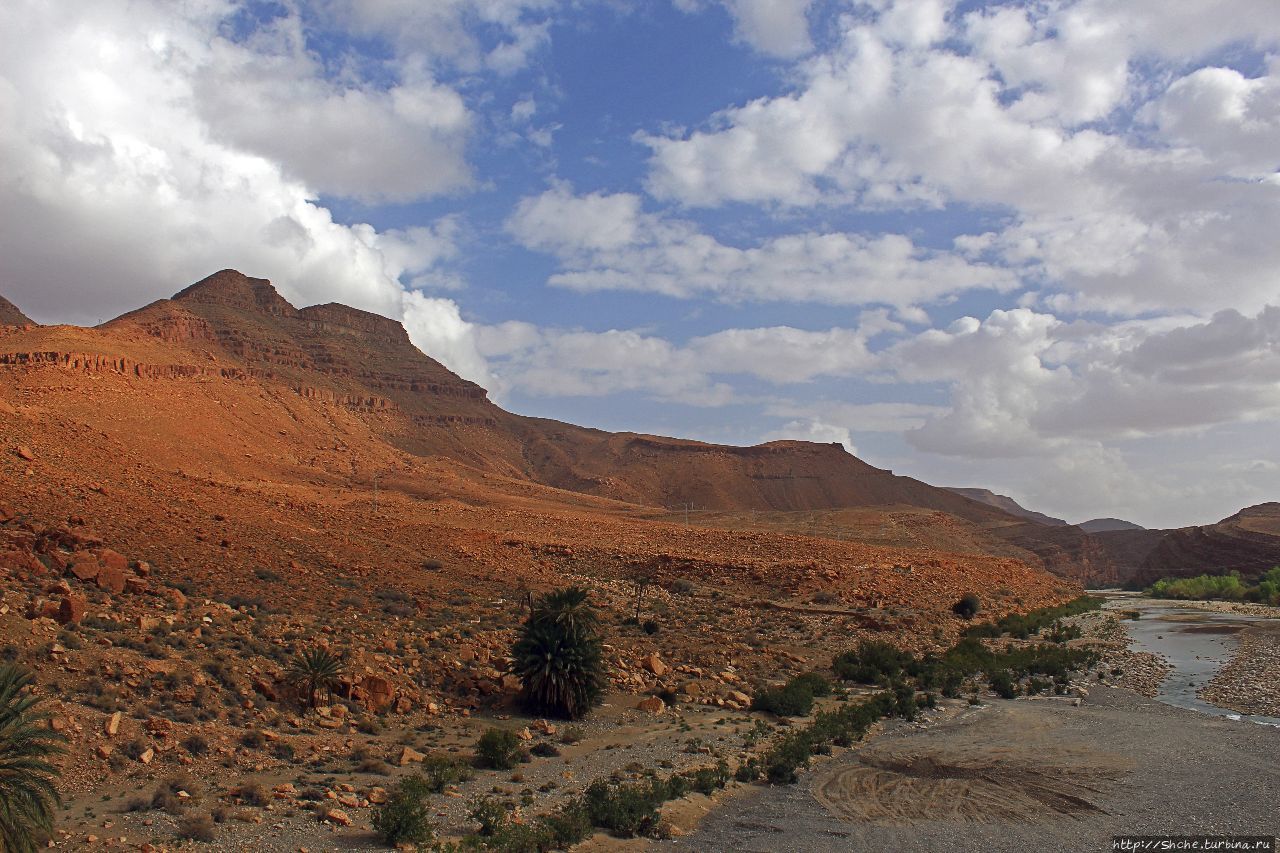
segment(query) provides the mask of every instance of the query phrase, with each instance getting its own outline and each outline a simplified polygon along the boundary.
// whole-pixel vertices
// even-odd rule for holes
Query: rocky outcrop
[[[1011,515],[1051,526],[1067,526],[1066,520],[1048,516],[1042,513],[1026,509],[1008,496],[995,494],[988,489],[980,488],[944,487],[949,491],[953,492],[969,499],[1003,510]]]
[[[1253,578],[1280,564],[1280,503],[1270,502],[1247,508],[1215,524],[1165,531],[1131,579],[1133,585],[1146,585],[1162,577],[1192,576],[1204,573],[1221,573],[1237,571],[1246,578]]]
[[[2,296],[0,296],[0,326],[22,326],[33,325],[33,322],[14,305]]]

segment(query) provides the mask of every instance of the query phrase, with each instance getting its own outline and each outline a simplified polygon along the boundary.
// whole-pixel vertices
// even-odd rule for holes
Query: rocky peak
[[[14,305],[2,296],[0,296],[0,326],[16,326],[33,325],[33,322],[27,317]]]
[[[329,303],[304,308],[298,311],[296,316],[309,324],[313,330],[334,333],[354,333],[358,336],[376,338],[399,343],[409,343],[408,335],[401,323],[383,316],[337,303]]]
[[[174,301],[214,305],[221,305],[245,311],[251,311],[286,317],[297,315],[297,310],[278,293],[268,280],[248,277],[235,270],[224,269],[182,290],[173,297]]]

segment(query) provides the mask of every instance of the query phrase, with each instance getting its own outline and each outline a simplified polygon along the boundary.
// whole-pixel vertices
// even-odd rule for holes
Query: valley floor
[[[751,788],[711,815],[696,832],[670,848],[683,851],[834,851],[873,850],[1008,853],[1111,850],[1111,836],[1145,834],[1276,835],[1280,830],[1280,768],[1273,759],[1280,751],[1280,730],[1169,707],[1121,688],[1099,687],[1078,707],[1063,699],[1020,700],[973,711],[924,730],[903,728],[839,756],[791,787]]]

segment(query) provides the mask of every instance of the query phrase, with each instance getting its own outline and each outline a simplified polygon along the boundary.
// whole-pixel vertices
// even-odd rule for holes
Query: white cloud
[[[807,16],[815,0],[718,0],[733,21],[735,39],[766,55],[782,59],[793,58],[803,55],[812,49]],[[704,12],[710,0],[672,0],[674,6],[688,15]]]
[[[799,233],[770,238],[746,249],[727,245],[700,230],[694,223],[640,212],[640,197],[628,194],[574,196],[563,185],[521,201],[507,226],[525,246],[557,254],[565,270],[550,277],[551,284],[583,291],[618,290],[647,291],[680,298],[707,296],[728,301],[806,301],[833,304],[884,304],[899,307],[915,318],[921,316],[915,305],[969,289],[1010,290],[1019,284],[1013,272],[955,254],[922,248],[901,234],[867,236],[857,233]]]
[[[1244,43],[1273,52],[1280,44],[1280,25],[1259,0],[1217,4],[1103,3],[1085,0],[1020,8],[999,5],[947,19],[947,3],[872,3],[868,14],[842,18],[839,46],[797,65],[795,90],[725,109],[694,130],[640,138],[652,149],[647,187],[655,197],[697,207],[737,202],[798,208],[853,204],[864,208],[957,205],[1008,210],[1011,224],[994,238],[988,261],[1009,265],[1045,291],[1041,304],[1057,312],[1095,310],[1132,314],[1164,310],[1258,309],[1277,292],[1280,245],[1266,230],[1280,215],[1275,154],[1280,129],[1280,62],[1272,60],[1256,78],[1230,68],[1185,68],[1225,45]],[[1138,75],[1134,68],[1145,61],[1160,70]]]

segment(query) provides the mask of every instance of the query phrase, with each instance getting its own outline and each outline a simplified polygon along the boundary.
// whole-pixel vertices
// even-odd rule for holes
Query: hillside
[[[1246,508],[1215,524],[1162,531],[1129,581],[1131,585],[1142,586],[1160,578],[1237,571],[1247,578],[1254,578],[1280,563],[1280,503],[1270,502]]]
[[[1098,533],[1122,531],[1139,531],[1147,529],[1140,525],[1117,518],[1096,518],[1078,524],[1077,526],[1089,533]]]
[[[32,321],[13,304],[0,295],[0,326],[22,326],[32,324]]]
[[[993,493],[989,489],[979,488],[945,487],[950,491],[972,500],[976,501],[995,507],[1015,516],[1051,526],[1063,526],[1068,523],[1061,519],[1051,517],[1039,512],[1025,509],[1010,497]]]

